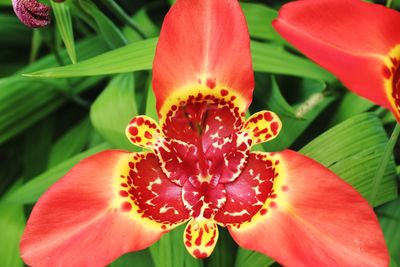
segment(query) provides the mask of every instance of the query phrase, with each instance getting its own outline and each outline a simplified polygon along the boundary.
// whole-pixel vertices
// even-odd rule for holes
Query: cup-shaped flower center
[[[244,109],[247,108],[241,101],[240,97],[224,87],[213,86],[199,89],[197,85],[194,90],[188,89],[165,104],[167,108],[161,107],[161,127],[151,118],[144,116],[139,116],[133,119],[127,128],[127,137],[136,145],[151,149],[157,157],[161,168],[167,178],[173,183],[182,188],[182,200],[192,218],[213,218],[226,203],[226,197],[225,184],[234,182],[245,169],[252,145],[267,141],[277,136],[281,124],[278,118],[274,113],[268,111],[258,112],[244,122]]]

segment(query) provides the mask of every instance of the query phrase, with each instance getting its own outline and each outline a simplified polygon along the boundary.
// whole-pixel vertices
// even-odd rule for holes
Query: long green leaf
[[[77,61],[75,49],[74,35],[73,32],[71,16],[69,6],[64,3],[62,3],[51,1],[51,5],[53,12],[55,16],[57,28],[65,45],[67,51],[72,63],[75,64]]]
[[[88,118],[84,118],[83,120],[73,127],[67,132],[53,145],[50,153],[48,167],[51,168],[59,164],[73,156],[82,151],[84,147],[88,144],[89,138],[92,131],[92,127]]]
[[[148,39],[143,41],[137,42],[103,54],[88,60],[81,62],[78,64],[42,70],[24,75],[35,77],[51,77],[55,78],[88,76],[113,74],[120,73],[151,69],[153,59],[156,45],[158,39]],[[287,52],[283,49],[270,44],[266,44],[253,41],[252,46],[253,67],[255,71],[265,72],[279,74],[284,74],[323,80],[330,81],[335,80],[333,76],[325,70],[306,59],[299,57]]]
[[[128,140],[125,134],[125,129],[133,117],[137,115],[137,111],[134,87],[134,81],[133,74],[128,73],[126,74],[122,74],[112,79],[112,80],[102,93],[96,100],[91,107],[90,115],[92,123],[98,132],[111,144],[116,148],[127,149],[131,150],[136,148]]]
[[[75,165],[81,160],[92,155],[96,153],[110,148],[110,145],[104,143],[99,145],[77,155],[50,169],[36,177],[19,187],[11,193],[4,198],[4,203],[21,204],[25,204],[32,203],[36,202],[39,197],[54,183],[59,179]]]
[[[248,26],[251,37],[263,39],[269,39],[274,41],[278,43],[286,44],[286,41],[276,32],[272,26],[272,22],[278,15],[278,11],[261,4],[255,3],[241,3],[241,6],[247,21]]]
[[[378,218],[384,234],[387,246],[392,257],[392,261],[400,265],[400,226],[400,198],[397,199],[377,209]]]
[[[72,85],[75,93],[79,93],[88,89],[94,84],[101,80],[100,78],[80,79],[72,79],[69,84],[64,80],[44,80],[22,77],[18,74],[22,72],[30,72],[39,69],[57,65],[54,56],[47,56],[21,70],[14,76],[0,80],[0,145],[23,130],[29,127],[67,101],[72,96],[68,93],[72,91]],[[90,38],[81,42],[77,45],[78,57],[83,59],[93,56],[106,50],[106,45],[98,38]],[[65,51],[61,53],[63,58],[68,58]]]
[[[302,148],[300,152],[318,161],[333,171],[339,176],[357,189],[367,200],[371,201],[370,197],[371,195],[374,175],[380,161],[388,139],[386,134],[381,124],[376,115],[369,113],[365,113],[353,117],[327,131]],[[377,185],[378,188],[374,206],[380,205],[396,198],[397,197],[395,167],[394,159],[390,158],[380,184]]]

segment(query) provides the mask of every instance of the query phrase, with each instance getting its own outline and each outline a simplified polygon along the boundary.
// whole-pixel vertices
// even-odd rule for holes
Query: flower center
[[[400,117],[400,45],[398,45],[392,49],[388,55],[384,60],[383,74],[384,80],[384,85],[387,97],[391,105],[393,111],[398,120]]]
[[[394,73],[392,83],[392,96],[394,100],[394,105],[398,112],[400,112],[400,65],[398,62],[397,67]]]

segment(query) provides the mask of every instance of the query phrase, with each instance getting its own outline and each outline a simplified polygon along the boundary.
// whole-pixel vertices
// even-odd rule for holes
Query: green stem
[[[111,12],[112,12],[117,16],[125,23],[135,31],[137,32],[142,39],[147,39],[147,37],[143,30],[141,30],[139,26],[133,21],[119,5],[112,0],[102,0],[103,4],[108,8],[109,8]]]
[[[376,202],[377,192],[378,194],[379,185],[381,184],[386,168],[391,156],[392,156],[392,152],[395,146],[396,142],[399,137],[400,131],[400,124],[397,123],[394,129],[388,142],[387,143],[382,156],[382,159],[379,164],[373,180],[372,183],[372,190],[370,196],[370,203],[374,206]]]
[[[392,0],[387,0],[386,5],[386,7],[390,8],[391,4],[392,4]]]

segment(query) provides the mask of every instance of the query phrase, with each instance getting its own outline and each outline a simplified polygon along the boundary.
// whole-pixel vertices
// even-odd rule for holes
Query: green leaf
[[[36,202],[41,195],[53,184],[64,175],[75,165],[81,160],[101,151],[111,148],[109,144],[103,143],[84,152],[80,153],[75,156],[52,168],[41,174],[24,184],[19,187],[13,191],[3,199],[4,203],[19,204],[27,204]]]
[[[87,145],[92,131],[92,127],[88,118],[84,118],[82,121],[72,128],[67,132],[53,145],[50,153],[48,167],[51,168],[59,164],[73,156],[82,151],[85,146]]]
[[[43,80],[21,77],[19,73],[34,71],[38,69],[57,65],[56,59],[51,55],[41,59],[21,70],[15,75],[4,79],[0,79],[0,88],[7,88],[7,90],[0,90],[0,144],[8,140],[17,134],[31,126],[64,103],[75,94],[85,91],[101,80],[101,78],[79,79],[71,79],[69,84],[64,80]],[[98,54],[106,50],[106,45],[98,38],[90,38],[78,43],[77,47],[78,57],[84,59]],[[67,55],[64,50],[61,54],[62,58],[66,59]]]
[[[187,252],[184,246],[182,241],[184,229],[186,224],[178,227],[164,235],[163,235],[159,241],[151,246],[150,249],[151,254],[156,267],[184,267],[184,256]]]
[[[270,44],[253,41],[251,43],[251,48],[254,71],[276,74],[282,74],[314,79],[326,81],[330,82],[335,80],[335,77],[327,71],[307,59],[297,56],[286,51],[281,47],[271,44]]]
[[[130,267],[135,266],[142,267],[140,266],[147,267],[155,267],[150,254],[149,249],[139,251],[125,254],[109,265],[111,267]]]
[[[51,1],[51,6],[53,10],[55,17],[57,28],[65,45],[67,51],[72,63],[75,64],[77,61],[75,49],[74,35],[73,32],[71,16],[69,7],[64,3],[62,3]]]
[[[347,91],[344,95],[342,99],[340,101],[337,108],[336,108],[332,118],[331,121],[331,125],[334,125],[343,121],[353,116],[363,112],[366,112],[374,106],[375,104],[366,99],[362,98],[351,92]]]
[[[218,241],[213,253],[211,255],[207,260],[207,267],[233,266],[234,266],[235,257],[233,256],[236,254],[237,246],[235,242],[230,235],[229,231],[225,228],[219,227],[219,236]]]
[[[154,39],[147,39],[143,41],[139,41],[105,53],[87,60],[79,62],[78,64],[47,69],[28,74],[24,76],[41,77],[50,77],[54,78],[87,76],[102,75],[123,73],[141,70],[151,70],[157,39],[153,38]]]
[[[383,206],[378,208],[377,212],[380,224],[384,234],[386,243],[389,251],[392,257],[393,264],[397,263],[398,266],[400,263],[400,241],[399,243],[400,237],[400,198],[396,199],[396,200],[386,204]]]
[[[285,99],[278,99],[282,97],[277,83],[272,80],[269,81],[270,93],[268,94],[266,88],[261,91],[257,89],[256,94],[255,101],[264,101],[266,105],[266,109],[276,112],[282,122],[282,129],[277,138],[269,142],[262,144],[266,151],[280,151],[291,146],[321,113],[323,111],[335,100],[336,96],[334,95],[328,95],[322,91],[325,85],[318,81],[313,81],[313,86],[309,82],[307,85],[307,89],[314,89],[310,92],[310,96],[302,102],[293,106],[293,110],[292,112],[289,105],[285,104]],[[318,99],[317,103],[313,103],[312,108],[304,108],[304,106],[308,106],[310,101],[314,99]],[[260,81],[260,86],[267,86],[262,84]],[[259,87],[258,83],[255,87]],[[293,112],[296,114],[293,117]]]
[[[312,141],[300,150],[298,151],[316,160],[333,171],[340,177],[349,183],[369,201],[370,200],[375,172],[381,160],[388,139],[385,131],[376,115],[369,113],[365,113],[353,117],[330,129]],[[372,203],[376,206],[397,198],[397,189],[395,167],[394,159],[390,158],[386,170],[377,189],[376,202]]]
[[[263,39],[267,39],[272,40],[278,43],[287,44],[285,40],[276,32],[272,26],[272,22],[278,15],[278,11],[274,9],[268,7],[262,4],[254,3],[240,3],[245,16],[251,37]]]
[[[399,137],[400,131],[400,124],[396,123],[395,127],[393,131],[389,140],[385,146],[384,150],[382,154],[382,157],[379,162],[372,181],[372,189],[369,198],[371,203],[374,205],[376,202],[378,191],[380,189],[379,185],[381,184],[386,170],[389,163],[390,162],[394,162],[393,156],[394,148]]]
[[[23,206],[19,205],[11,205],[7,204],[2,200],[0,200],[0,228],[2,232],[2,237],[0,240],[0,266],[10,266],[15,267],[24,266],[22,261],[20,257],[19,245],[20,241],[25,225],[25,216]],[[18,180],[13,186],[5,195],[3,198],[11,193],[21,184],[21,180]]]
[[[55,78],[88,76],[112,74],[129,72],[141,70],[151,70],[157,39],[154,38],[136,42],[103,54],[88,60],[83,61],[78,64],[61,67],[47,69],[24,75],[35,77],[51,77]],[[299,57],[287,52],[283,49],[274,45],[261,43],[253,41],[252,46],[253,67],[255,71],[291,75],[329,81],[336,79],[330,73],[306,59]]]
[[[19,242],[22,235],[25,224],[25,217],[22,205],[12,205],[4,204],[0,201],[0,227],[2,234],[0,241],[0,266],[9,266],[16,267],[23,266],[23,263],[20,257],[19,246]]]
[[[134,150],[136,147],[130,143],[125,134],[125,130],[131,119],[138,114],[137,111],[134,86],[134,79],[133,74],[128,73],[119,75],[113,78],[109,84],[96,100],[91,107],[90,116],[94,127],[106,140],[116,148]]]
[[[237,254],[235,263],[235,267],[245,267],[249,266],[254,267],[266,267],[271,265],[275,262],[273,259],[269,258],[262,254],[249,250],[244,249],[239,247]]]
[[[85,0],[80,0],[80,4],[83,9],[94,19],[98,27],[98,31],[111,48],[117,48],[123,46],[128,43],[126,39],[116,25],[94,5],[91,1]]]

